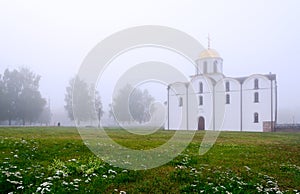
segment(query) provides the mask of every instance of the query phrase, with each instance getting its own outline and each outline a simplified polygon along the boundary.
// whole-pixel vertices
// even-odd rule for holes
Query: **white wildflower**
[[[82,180],[80,179],[75,179],[72,181],[76,182],[80,182]]]
[[[20,172],[15,172],[14,176],[21,179],[22,177]]]
[[[63,180],[62,184],[67,186],[68,184],[68,182],[64,181]]]
[[[112,174],[117,174],[117,172],[111,169],[108,170],[108,174],[114,173]]]
[[[40,186],[44,187],[48,187],[52,185],[52,183],[50,182],[45,182],[40,185]]]
[[[12,183],[13,184],[17,184],[15,185],[19,184],[22,184],[22,181],[20,181],[20,182],[7,179],[6,180],[6,181]]]
[[[249,170],[250,172],[251,168],[247,166],[244,166],[248,172]]]
[[[19,186],[18,185],[17,190],[20,189],[24,189],[24,186]]]

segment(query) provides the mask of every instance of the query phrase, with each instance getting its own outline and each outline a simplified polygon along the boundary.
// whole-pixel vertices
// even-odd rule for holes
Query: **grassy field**
[[[258,133],[222,132],[213,148],[203,156],[198,155],[200,144],[205,132],[197,132],[193,140],[185,151],[169,163],[154,169],[137,171],[131,170],[126,170],[109,165],[98,158],[85,146],[80,136],[75,128],[57,128],[34,127],[30,128],[0,128],[0,193],[116,193],[300,193],[300,133]],[[172,137],[173,131],[160,131],[148,136],[131,135],[121,130],[111,129],[108,133],[115,141],[125,146],[137,149],[149,149],[162,144]]]

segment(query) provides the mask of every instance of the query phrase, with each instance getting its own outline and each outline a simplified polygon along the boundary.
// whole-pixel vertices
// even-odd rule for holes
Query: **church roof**
[[[276,74],[270,74],[272,73],[268,74],[261,74],[261,76],[264,76],[270,80],[276,80]],[[241,83],[242,83],[247,79],[252,76],[253,76],[252,74],[251,76],[239,77],[233,77],[233,79],[235,79]]]
[[[200,53],[200,59],[209,58],[221,58],[219,54],[216,50],[208,48],[208,49],[205,50]]]

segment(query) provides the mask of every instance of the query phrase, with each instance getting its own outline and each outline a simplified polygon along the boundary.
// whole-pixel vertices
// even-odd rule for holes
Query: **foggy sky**
[[[299,0],[288,0],[284,1],[274,0],[263,1],[259,0],[243,1],[221,0],[201,1],[197,0],[179,1],[166,0],[162,1],[155,0],[149,1],[108,1],[104,2],[96,1],[21,1],[1,0],[0,5],[0,71],[2,75],[5,68],[13,69],[22,66],[28,67],[33,71],[42,76],[40,87],[43,97],[50,98],[52,109],[63,109],[65,88],[69,80],[78,70],[84,58],[97,43],[113,33],[130,27],[142,25],[159,25],[171,27],[185,32],[198,40],[205,46],[207,45],[207,34],[209,33],[212,40],[211,46],[219,52],[224,61],[223,70],[225,75],[234,77],[245,76],[258,73],[267,74],[271,72],[277,74],[278,88],[279,122],[292,122],[293,118],[296,122],[300,122],[300,92],[298,88],[300,81],[299,71],[300,67],[300,29],[299,22],[300,14],[299,10],[300,4]]]

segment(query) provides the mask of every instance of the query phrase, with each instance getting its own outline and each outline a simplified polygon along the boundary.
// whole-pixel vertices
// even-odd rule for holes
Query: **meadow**
[[[0,193],[128,193],[300,193],[300,133],[257,133],[235,132],[221,132],[214,146],[204,155],[198,155],[200,144],[205,132],[197,132],[187,149],[173,160],[162,166],[148,170],[127,170],[112,166],[95,156],[84,144],[76,128],[52,127],[26,127],[22,128],[14,127],[1,127],[0,132]],[[106,129],[109,136],[117,142],[125,146],[136,149],[149,149],[162,144],[172,137],[175,132],[162,130],[148,136],[133,135],[117,129]]]

